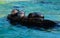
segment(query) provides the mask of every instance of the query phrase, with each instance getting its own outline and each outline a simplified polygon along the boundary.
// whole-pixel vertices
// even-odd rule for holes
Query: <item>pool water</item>
[[[21,25],[20,24],[18,28],[18,26],[14,26],[9,23],[6,18],[9,13],[11,13],[11,10],[15,8],[12,7],[16,5],[21,7],[18,9],[20,9],[24,11],[26,16],[30,13],[33,12],[38,12],[44,15],[45,17],[45,19],[47,19],[55,21],[60,21],[60,14],[59,16],[60,9],[59,5],[50,4],[38,3],[40,4],[36,3],[24,2],[12,2],[7,4],[1,5],[0,6],[0,38],[60,38],[60,27],[55,28],[52,30],[50,31],[52,32],[42,31],[33,29],[29,29],[26,27]],[[58,22],[58,24],[59,24],[59,23]]]

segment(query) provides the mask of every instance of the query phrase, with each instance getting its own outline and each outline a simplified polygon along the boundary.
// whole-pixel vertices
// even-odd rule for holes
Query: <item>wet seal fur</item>
[[[39,28],[37,29],[43,28],[47,30],[47,29],[51,29],[55,27],[56,25],[56,23],[50,20],[45,20],[45,18],[42,22],[39,18],[37,20],[33,18],[36,18],[31,16],[30,15],[29,13],[28,17],[24,17],[20,18],[16,15],[9,14],[7,17],[8,21],[9,19],[10,24],[14,25],[21,24],[23,26],[25,26],[29,28]],[[32,18],[34,19],[29,19]],[[32,15],[33,15],[33,14],[32,13]]]

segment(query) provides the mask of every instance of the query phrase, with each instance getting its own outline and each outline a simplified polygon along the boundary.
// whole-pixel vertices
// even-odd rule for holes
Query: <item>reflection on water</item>
[[[21,6],[24,5],[25,7],[23,8],[24,10],[23,11],[26,12],[26,15],[28,15],[30,12],[34,12],[35,11],[35,12],[40,12],[41,13],[44,14],[45,17],[45,19],[50,19],[50,20],[59,21],[60,20],[60,18],[59,19],[60,15],[58,15],[59,12],[60,10],[55,10],[52,8],[51,7],[56,7],[56,8],[59,8],[56,5],[51,5],[50,3],[48,6],[47,4],[31,4],[32,3],[24,2],[23,4],[22,2],[18,2],[16,3],[17,2],[9,3],[9,4],[1,5],[0,7],[2,8],[0,8],[0,38],[60,38],[60,27],[59,28],[56,28],[50,32],[46,32],[46,31],[34,30],[34,29],[29,29],[23,26],[20,26],[21,27],[13,26],[9,24],[9,22],[6,20],[6,17],[10,12],[13,8],[12,7],[17,4]],[[51,11],[53,14],[51,14]],[[6,8],[5,6],[7,6]],[[54,16],[53,14],[55,14]],[[57,15],[56,15],[57,12]],[[46,6],[47,5],[47,6]],[[49,7],[50,7],[50,8]],[[22,8],[21,8],[22,9]]]

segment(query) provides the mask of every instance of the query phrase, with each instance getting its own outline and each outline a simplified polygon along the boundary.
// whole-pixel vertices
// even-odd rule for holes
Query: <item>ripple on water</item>
[[[25,28],[27,27],[21,26],[19,27],[10,25],[8,21],[7,22],[6,18],[1,18],[0,21],[0,37],[2,38],[6,38],[4,37],[9,38],[59,38],[60,32],[60,31],[55,30],[57,31],[55,31],[49,32],[37,30],[31,29]]]

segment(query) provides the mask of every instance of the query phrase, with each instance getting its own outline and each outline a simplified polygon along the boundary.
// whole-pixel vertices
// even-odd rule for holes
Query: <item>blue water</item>
[[[49,19],[55,21],[60,21],[60,17],[59,12],[60,11],[59,5],[49,4],[43,4],[41,3],[37,4],[33,4],[29,2],[14,2],[6,4],[0,6],[0,38],[60,38],[60,26],[58,29],[58,27],[51,30],[51,32],[43,31],[31,29],[29,29],[26,27],[20,25],[20,27],[14,26],[11,25],[6,19],[7,15],[10,13],[13,8],[13,6],[18,5],[21,7],[20,9],[24,11],[26,15],[26,16],[30,13],[35,11],[36,12],[41,12],[39,13],[44,14],[45,18],[45,19]],[[58,8],[59,10],[57,10]],[[46,5],[47,5],[47,6],[46,7]],[[24,7],[22,7],[22,6],[23,6]],[[55,8],[54,9],[54,7],[55,7]]]

